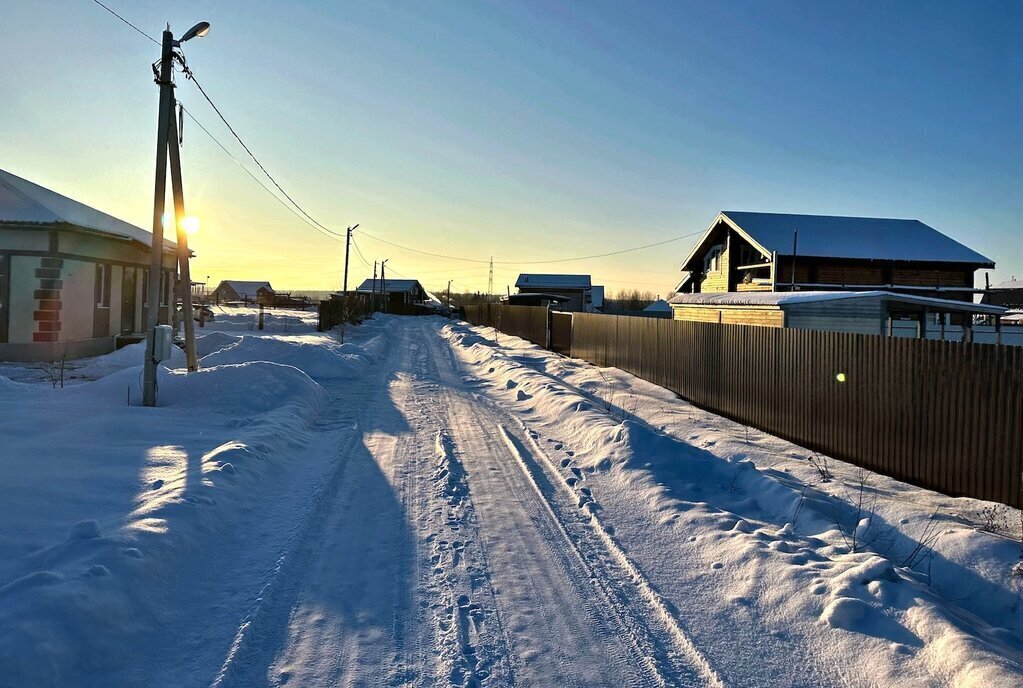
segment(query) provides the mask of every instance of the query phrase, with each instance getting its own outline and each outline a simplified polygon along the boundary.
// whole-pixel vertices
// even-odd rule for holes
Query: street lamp
[[[196,37],[205,37],[209,32],[211,28],[209,22],[201,21],[188,30],[180,39],[175,42],[175,46],[179,46],[183,43]]]
[[[176,105],[173,89],[173,61],[184,59],[173,50],[192,38],[205,36],[211,27],[208,22],[200,22],[187,31],[179,41],[175,39],[169,27],[162,34],[162,49],[156,81],[160,90],[153,220],[148,294],[147,339],[143,378],[143,404],[155,407],[157,386],[157,357],[156,336],[161,300],[161,276],[163,269],[164,229],[164,216],[168,161],[170,163],[172,188],[177,229],[177,265],[184,288],[181,292],[185,322],[185,345],[188,370],[193,371],[197,369],[188,259],[187,236],[184,225],[186,221],[181,173],[177,123],[175,115]],[[168,304],[173,314],[175,299],[170,295]]]

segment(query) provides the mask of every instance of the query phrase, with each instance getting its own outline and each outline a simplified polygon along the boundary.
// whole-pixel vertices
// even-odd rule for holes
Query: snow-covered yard
[[[971,500],[953,499],[877,476],[714,416],[630,375],[564,358],[503,334],[431,317],[378,316],[351,330],[342,345],[334,333],[315,333],[315,313],[267,311],[264,331],[255,330],[255,310],[223,308],[199,335],[200,373],[161,369],[158,409],[139,407],[140,345],[68,367],[64,389],[39,367],[0,366],[0,686],[623,685],[933,685],[1012,686],[1023,682],[1023,611],[1019,512]]]

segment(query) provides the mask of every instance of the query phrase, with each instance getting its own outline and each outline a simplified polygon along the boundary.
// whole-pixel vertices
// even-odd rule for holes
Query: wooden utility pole
[[[377,262],[375,259],[373,270],[373,277],[370,304],[371,309],[375,309],[376,304],[375,303],[377,291]]]
[[[357,223],[356,225],[347,227],[346,241],[343,286],[343,294],[347,295],[349,259],[350,246],[353,232],[359,225]]]
[[[388,295],[386,289],[385,266],[389,259],[385,259],[381,261],[381,289],[383,301],[383,312],[386,313],[388,305]]]
[[[451,285],[453,281],[454,280],[448,280],[447,285],[447,307],[450,314],[450,305]]]
[[[163,218],[165,205],[168,144],[170,121],[173,116],[173,84],[171,80],[173,60],[174,37],[169,28],[162,33],[162,47],[159,76],[157,80],[160,90],[158,122],[152,239],[148,282],[147,317],[146,321],[147,339],[143,376],[143,402],[145,406],[156,406],[157,364],[155,350],[155,329],[159,321],[163,247]]]
[[[188,372],[195,372],[198,368],[197,361],[191,287],[187,232],[184,227],[185,213],[180,157],[178,130],[175,117],[171,116],[168,146],[175,217],[177,244],[178,249],[177,253],[180,276],[180,288],[184,321],[186,364]],[[172,93],[172,109],[177,105]]]

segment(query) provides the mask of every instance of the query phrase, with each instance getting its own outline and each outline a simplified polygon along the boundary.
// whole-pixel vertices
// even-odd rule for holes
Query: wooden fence
[[[617,367],[668,389],[703,408],[825,454],[913,483],[955,496],[970,496],[1023,508],[1023,347],[907,339],[866,335],[576,313],[571,318],[571,355],[599,365]],[[515,316],[502,314],[501,321],[517,321]]]
[[[549,312],[546,307],[536,306],[509,306],[497,304],[482,304],[465,307],[466,320],[474,324],[492,327],[511,335],[520,337],[545,348],[549,348]]]

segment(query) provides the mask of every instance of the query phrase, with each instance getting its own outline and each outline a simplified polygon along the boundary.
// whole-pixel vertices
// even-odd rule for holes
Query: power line
[[[703,230],[696,232],[644,245],[598,254],[558,259],[532,260],[518,260],[492,261],[494,265],[531,265],[548,264],[588,260],[618,255],[647,249],[663,245],[702,234]],[[380,242],[403,250],[439,258],[489,265],[491,260],[469,258],[462,256],[454,256],[424,251],[390,241],[360,230],[363,235]]]
[[[324,231],[339,238],[344,238],[344,236],[333,231],[316,220],[290,196],[269,172],[246,144],[207,93],[195,76],[193,71],[182,60],[182,68],[186,77],[194,83],[202,96],[213,109],[224,124],[238,142],[266,176],[274,185],[295,207],[299,211],[310,221]]]
[[[449,256],[400,244],[362,231],[368,238],[417,254],[453,261],[489,265],[493,271],[493,265],[547,265],[591,260],[632,253],[636,251],[663,245],[702,234],[703,232],[695,232],[638,246],[611,251],[607,253],[569,258],[538,261],[500,261],[476,259],[459,256]],[[186,78],[191,81],[217,114],[221,121],[234,138],[249,155],[263,173],[283,195],[301,213],[300,217],[308,224],[329,237],[339,240],[344,239],[343,235],[323,225],[313,217],[277,182],[248,145],[241,138],[228,121],[224,114],[196,78],[182,55],[181,60],[181,67]],[[209,130],[196,120],[192,114],[182,106],[189,119],[201,129],[251,177],[289,211],[295,212],[244,166],[240,162]],[[130,21],[98,0],[92,1],[115,16],[137,32],[157,45],[162,44],[137,27]],[[367,267],[369,263],[362,259]],[[400,273],[392,268],[393,273]]]
[[[257,177],[225,146],[182,104],[178,101],[183,112],[227,155],[255,182],[262,188],[276,201],[300,220],[317,231],[332,239],[340,241],[342,237],[329,233],[325,233],[322,229],[305,218],[276,194]]]
[[[118,19],[152,42],[158,45],[161,45],[160,41],[146,33],[134,24],[103,3],[98,0],[93,0],[93,2],[101,7]]]

